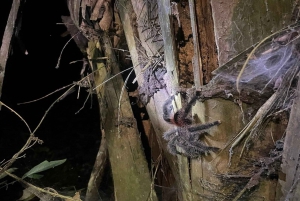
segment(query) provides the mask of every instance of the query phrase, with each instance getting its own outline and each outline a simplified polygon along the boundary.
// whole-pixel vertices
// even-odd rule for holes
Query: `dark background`
[[[65,90],[63,90],[37,102],[18,106],[17,103],[34,100],[75,81],[79,80],[82,63],[68,64],[72,61],[81,60],[83,56],[73,41],[68,44],[62,55],[59,69],[55,69],[62,48],[70,38],[70,34],[66,37],[60,37],[66,30],[65,26],[61,24],[61,15],[69,15],[65,1],[57,0],[46,1],[34,0],[27,0],[20,8],[22,24],[18,40],[14,38],[11,51],[5,72],[1,101],[11,107],[25,119],[33,131],[49,107]],[[78,114],[74,115],[82,106],[88,94],[82,89],[78,100],[77,91],[54,105],[35,134],[39,138],[45,142],[41,145],[37,144],[25,151],[26,157],[19,159],[12,166],[19,169],[14,173],[20,177],[36,165],[46,160],[50,161],[55,160],[67,159],[67,163],[42,173],[45,177],[38,181],[30,181],[42,187],[48,186],[60,190],[65,190],[61,187],[70,187],[78,189],[86,187],[89,177],[99,146],[101,137],[99,121],[99,112],[97,100],[93,95],[93,105],[88,101],[84,109]],[[0,112],[0,161],[9,159],[20,150],[29,136],[29,131],[21,120],[13,113],[3,106]],[[21,196],[23,188],[17,183],[6,187],[1,185],[0,194],[0,200],[15,200]],[[1,44],[11,5],[11,1],[6,4],[2,3],[0,9],[1,16],[0,21],[0,28]],[[14,180],[7,177],[0,181],[9,183]],[[29,51],[26,56],[24,50]]]
[[[65,89],[43,99],[32,103],[19,105],[18,103],[30,101],[40,98],[58,89],[81,79],[80,73],[82,66],[82,62],[70,63],[70,62],[83,59],[83,55],[78,48],[73,40],[67,45],[62,54],[59,68],[55,69],[61,51],[71,36],[61,37],[67,29],[62,23],[61,16],[69,16],[66,1],[58,0],[45,1],[35,0],[25,0],[19,10],[20,14],[21,28],[18,37],[13,38],[10,54],[6,68],[2,92],[1,101],[10,107],[23,117],[29,125],[32,131],[36,128],[44,114],[53,102],[64,93]],[[37,144],[24,152],[24,157],[17,160],[12,167],[19,168],[13,173],[20,177],[32,168],[45,160],[49,161],[67,159],[66,163],[41,173],[45,176],[39,180],[25,179],[40,187],[50,187],[64,194],[68,189],[75,190],[83,189],[83,195],[88,182],[91,171],[98,151],[101,139],[99,109],[96,96],[93,94],[92,101],[88,100],[84,108],[79,113],[75,114],[83,105],[88,93],[82,88],[77,100],[77,91],[69,95],[64,99],[55,104],[51,109],[34,135],[45,142],[41,145]],[[9,160],[24,145],[30,134],[26,126],[14,113],[2,106],[0,113],[0,162]],[[151,164],[151,152],[144,132],[140,113],[146,114],[142,118],[149,119],[145,108],[139,108],[134,97],[130,97],[134,114],[140,133],[145,152],[150,168]],[[11,185],[0,185],[0,200],[16,200],[22,196],[23,187],[18,182]],[[99,191],[102,199],[113,197],[113,187],[110,166],[107,164]],[[2,38],[11,6],[12,1],[6,1],[7,4],[2,3],[0,9],[0,38]],[[132,84],[132,81],[136,76],[132,73],[126,86],[127,91],[133,91],[137,89],[137,84]],[[131,63],[127,60],[120,66],[122,71]],[[6,176],[0,183],[5,181],[9,184],[14,180]],[[124,80],[128,76],[129,70],[122,75]],[[28,55],[24,54],[27,49]]]

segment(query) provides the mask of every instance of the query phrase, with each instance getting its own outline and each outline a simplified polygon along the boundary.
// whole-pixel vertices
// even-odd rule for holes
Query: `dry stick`
[[[61,91],[61,90],[66,88],[74,84],[70,84],[65,86],[64,86],[46,95],[40,98],[30,101],[19,103],[16,104],[19,105],[26,104],[38,101],[43,99],[59,91]]]
[[[33,140],[34,142],[34,143],[38,141],[38,142],[42,143],[42,141],[38,139],[38,138],[34,136],[34,133],[32,133],[30,128],[26,121],[15,111],[11,108],[7,106],[7,105],[0,101],[0,105],[2,105],[6,107],[11,111],[14,113],[24,122],[28,129],[30,133],[31,133],[29,138],[27,140],[25,144],[6,164],[3,168],[0,168],[0,174],[7,170],[7,168],[8,168],[18,159],[20,154],[24,152],[24,151],[32,146],[31,143]]]
[[[40,140],[36,137],[35,138],[33,133],[31,133],[29,138],[27,140],[25,144],[9,161],[3,168],[0,168],[0,174],[1,174],[5,171],[18,159],[20,154],[24,152],[24,151],[29,148],[27,147],[31,147],[30,145],[32,141],[38,141],[43,142]]]
[[[132,72],[135,71],[133,70],[141,64],[139,62],[136,66],[132,67],[131,67],[127,69],[126,70],[132,69],[124,82],[124,84],[123,84],[119,98],[118,109],[118,136],[120,133],[120,128],[119,124],[120,122],[120,118],[121,114],[120,116],[121,101],[124,89]],[[135,82],[136,78],[141,74],[137,75],[135,79],[134,80]],[[119,73],[115,75],[115,76],[119,74],[121,74]],[[123,71],[121,73],[124,72],[125,70]]]
[[[253,127],[254,125],[261,117],[263,113],[270,105],[274,100],[276,96],[274,95],[276,92],[264,103],[264,105],[260,107],[256,114],[248,124],[225,146],[217,156],[218,156],[227,148],[231,145],[231,147],[229,151],[230,152],[230,156],[231,158],[233,148],[238,144]],[[245,147],[245,143],[241,152],[240,157],[242,156]],[[246,140],[247,143],[249,140],[249,135],[248,138]],[[212,162],[218,157],[216,157],[210,162]],[[230,164],[230,159],[229,161],[229,166]],[[267,116],[268,117],[271,115]]]
[[[149,59],[149,55],[148,57],[147,53],[144,52],[138,48],[138,51],[142,54],[143,54],[144,57]],[[135,36],[134,36],[136,40],[140,43],[141,46],[142,44],[142,43],[140,39]],[[149,46],[148,43],[146,43],[148,47],[152,54],[153,57],[155,55]]]
[[[73,83],[62,87],[61,88],[54,91],[40,98],[30,101],[26,102],[18,103],[18,105],[31,103],[34,102],[38,101],[47,97],[57,92],[70,86],[74,85],[75,84]],[[75,83],[77,83],[87,78],[88,78],[88,76],[98,71],[99,70],[96,70],[92,72],[77,82]],[[65,92],[64,95],[66,95]],[[61,100],[61,97],[60,98]]]
[[[147,199],[147,201],[149,200],[149,197],[152,201],[153,199],[153,194],[154,184],[155,186],[154,181],[156,177],[159,166],[159,162],[157,166],[156,166],[154,174],[152,175],[152,179],[151,184],[150,193]],[[161,153],[158,159],[161,160]],[[151,172],[152,174],[152,171]]]
[[[75,83],[73,83],[62,87],[61,88],[54,91],[40,98],[30,101],[19,103],[16,105],[26,104],[38,101],[47,97],[61,90],[73,85]],[[99,70],[96,70],[92,72],[83,78],[81,78],[83,79],[77,82],[79,82],[83,80],[84,79],[85,79],[90,75],[98,71]]]
[[[125,52],[130,52],[128,50],[116,48],[111,48],[111,49],[120,51]],[[105,58],[107,58],[106,56]]]
[[[76,84],[72,84],[74,85],[72,86],[59,97],[52,103],[46,111],[44,115],[41,119],[39,123],[35,129],[34,129],[33,133],[37,132],[36,131],[40,126],[43,121],[50,110],[54,105],[57,102],[63,97],[71,90],[76,86]],[[106,80],[97,86],[92,90],[94,90],[104,84],[112,79],[118,75],[134,67],[131,67],[131,68],[124,70],[121,72],[117,74]],[[94,73],[99,70],[98,69],[96,70],[84,77],[80,80],[75,83],[79,83],[85,79],[93,73]]]
[[[64,93],[58,98],[54,101],[46,111],[44,115],[41,119],[37,126],[33,132],[34,134],[40,126],[43,121],[50,110],[54,105],[56,102],[57,102],[63,97],[71,90],[72,90],[72,87],[73,89],[76,85],[75,84],[72,86]]]
[[[136,78],[132,81],[133,85],[137,80],[138,77],[143,73],[144,73],[145,70],[150,66],[151,66],[152,62],[152,58],[151,60],[149,59],[147,63],[138,74],[137,76],[136,74]],[[137,64],[137,66],[141,64],[141,62]]]
[[[259,109],[256,114],[253,118],[244,128],[237,136],[239,136],[234,142],[231,146],[230,148],[230,152],[232,152],[233,148],[240,142],[253,127],[257,122],[263,115],[268,108],[273,104],[275,99],[278,97],[276,91]],[[243,146],[243,148],[240,154],[240,158],[241,157],[244,151],[245,146]],[[249,136],[246,141],[247,143],[249,140]]]
[[[32,133],[32,132],[28,124],[27,123],[18,113],[8,106],[1,101],[0,100],[0,105],[2,105],[9,109],[9,110],[15,114],[24,122],[30,133]]]
[[[36,131],[40,126],[43,121],[50,110],[54,105],[56,102],[57,102],[68,93],[69,93],[69,91],[73,89],[76,85],[77,84],[73,84],[73,86],[72,86],[59,97],[54,101],[46,111],[44,115],[41,119],[39,123],[33,132],[35,133]],[[87,78],[86,77],[90,75],[87,75],[87,76],[81,79],[81,80],[76,83],[78,83],[83,80]]]
[[[131,67],[129,68],[124,70],[114,75],[103,82],[92,89],[94,90],[99,87],[106,83],[117,76],[123,73],[124,72],[125,72],[135,67]]]
[[[253,127],[258,121],[266,115],[266,113],[272,106],[277,100],[277,98],[281,95],[278,89],[259,109],[256,113],[254,117],[252,119],[242,130],[242,131],[237,134],[234,138],[222,151],[226,148],[233,142],[229,151],[230,153],[229,166],[230,164],[230,163],[233,151],[232,153],[232,151],[235,146],[250,132],[250,133],[246,139],[241,152],[240,155],[240,159],[245,149],[246,145],[250,139],[251,136],[253,136],[253,134],[251,134]],[[293,79],[294,78],[298,67],[297,66],[293,66],[294,70],[292,69],[293,71],[287,75],[285,75],[285,80],[286,80],[288,76],[289,78],[292,77],[287,84],[289,84],[281,87],[285,87],[289,90]]]
[[[255,123],[260,119],[266,115],[265,111],[267,111],[271,108],[273,104],[278,101],[277,97],[283,94],[280,94],[279,90],[275,92],[261,108],[260,108],[255,116],[257,116],[257,114],[261,113],[259,117],[257,119]],[[288,85],[286,85],[284,86],[288,89],[286,90],[287,92],[290,88],[293,80],[298,67],[296,66],[294,71],[296,72],[292,73],[288,74],[291,76],[284,76],[293,79],[289,79]],[[246,145],[249,141],[251,136],[253,136],[253,134],[251,132],[246,139],[241,152],[240,157],[240,159],[242,155],[246,146]],[[244,136],[247,134],[246,130],[245,132],[240,135]],[[288,94],[288,92],[285,97],[285,99],[287,98]],[[287,79],[286,77],[285,80]],[[232,147],[233,149],[233,144]]]
[[[262,114],[264,111],[274,100],[276,96],[276,91],[264,104],[264,105],[260,107],[256,114],[246,126],[224,147],[210,163],[214,161],[221,153],[231,145],[230,149],[229,150],[230,154],[230,158],[228,164],[230,167],[230,164],[232,153],[233,148],[241,141],[254,125],[262,115]],[[241,154],[243,153],[242,151]]]
[[[75,34],[73,34],[75,35],[71,37],[66,43],[60,53],[60,56],[59,56],[57,64],[55,68],[58,69],[59,67],[62,54],[65,48],[72,39],[80,33],[80,31],[79,31]]]
[[[81,201],[81,199],[75,199],[71,197],[58,194],[59,193],[54,193],[43,189],[33,185],[30,183],[29,183],[13,174],[10,173],[6,171],[4,172],[9,176],[22,183],[40,192],[48,194],[54,197],[57,197],[69,200],[76,201]]]
[[[89,93],[85,101],[84,102],[83,106],[74,114],[77,114],[84,108],[87,101],[91,94],[92,93]]]
[[[132,72],[134,72],[134,68],[132,66],[132,69],[124,82],[123,86],[122,87],[119,99],[118,108],[118,135],[120,138],[120,124],[119,126],[120,122],[120,118],[121,114],[120,116],[121,101],[125,87]]]
[[[88,200],[93,200],[94,197],[96,193],[98,194],[100,201],[101,199],[100,195],[98,191],[103,175],[105,166],[107,162],[107,155],[108,153],[106,140],[105,136],[105,132],[103,128],[101,128],[102,137],[101,142],[97,155],[96,160],[93,167],[90,178],[88,182],[86,197],[85,199]]]

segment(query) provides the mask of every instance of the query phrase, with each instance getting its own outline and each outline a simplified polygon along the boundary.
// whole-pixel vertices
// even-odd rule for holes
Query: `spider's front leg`
[[[221,123],[221,122],[219,119],[218,121],[210,122],[212,123],[201,124],[197,124],[189,126],[188,129],[189,132],[194,132],[206,130],[216,125],[222,124]]]
[[[173,121],[174,117],[173,119],[173,107],[172,102],[174,98],[174,96],[172,96],[166,100],[163,106],[163,119],[167,122],[173,124],[174,124]]]
[[[182,127],[187,126],[192,124],[192,123],[191,119],[187,118],[188,115],[192,107],[196,101],[197,100],[197,96],[194,96],[189,102],[186,106],[180,109],[174,114],[173,113],[173,108],[172,101],[173,101],[175,97],[173,96],[171,96],[171,97],[167,99],[163,106],[163,119],[167,122],[173,124],[174,124],[179,127]]]

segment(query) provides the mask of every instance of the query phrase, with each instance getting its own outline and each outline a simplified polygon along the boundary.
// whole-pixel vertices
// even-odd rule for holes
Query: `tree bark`
[[[12,4],[12,8],[11,8],[5,29],[2,41],[2,43],[0,51],[0,97],[1,99],[3,81],[5,72],[5,69],[8,58],[10,51],[11,46],[11,42],[15,29],[17,21],[18,14],[20,5],[20,0],[14,0]],[[1,105],[0,108],[1,110]]]
[[[101,100],[107,103],[107,118],[102,122],[106,137],[114,184],[115,199],[118,200],[130,201],[135,200],[157,200],[155,191],[154,191],[148,167],[142,147],[140,137],[137,128],[136,122],[133,116],[127,93],[123,93],[120,97],[124,84],[121,74],[107,83],[105,87],[105,100]],[[109,59],[109,67],[111,70],[112,75],[119,73],[119,69],[118,62],[114,54],[109,37],[104,33],[102,40],[103,49],[105,50],[105,54]],[[119,113],[118,111],[119,104],[119,100],[121,105]],[[114,121],[120,119],[120,122]]]
[[[164,78],[166,82],[166,89],[162,89],[154,94],[147,106],[148,112],[159,142],[170,165],[176,181],[179,200],[236,200],[242,197],[248,200],[256,200],[262,197],[267,200],[279,200],[280,188],[277,182],[270,179],[260,177],[260,171],[253,166],[253,162],[269,156],[269,152],[274,146],[274,142],[283,136],[285,125],[269,123],[264,132],[264,139],[256,141],[252,147],[240,159],[239,154],[242,150],[243,142],[233,150],[233,155],[229,158],[228,148],[220,153],[213,153],[207,156],[201,156],[198,160],[190,159],[180,155],[175,157],[169,154],[166,148],[166,143],[162,138],[162,133],[173,127],[164,123],[162,116],[162,107],[166,99],[171,95],[175,94],[179,85],[178,77],[182,76],[178,70],[177,50],[173,28],[176,13],[172,12],[170,1],[162,1],[152,2],[152,6],[157,4],[160,30],[163,42],[165,65],[167,72]],[[196,43],[193,51],[199,55],[195,55],[198,59],[193,61],[199,65],[200,73],[205,70],[205,80],[211,79],[209,73],[215,69],[217,61],[215,55],[214,41],[211,36],[213,32],[216,39],[216,45],[218,53],[219,65],[223,65],[237,55],[271,34],[292,23],[293,3],[288,1],[279,2],[265,1],[260,2],[252,1],[241,2],[235,0],[225,1],[211,1],[212,16],[207,16],[210,12],[207,2],[196,3],[197,30],[193,31],[193,38],[198,32],[200,36],[200,52]],[[227,100],[217,98],[201,103],[197,103],[193,108],[193,114],[197,116],[199,122],[209,122],[221,119],[222,125],[212,129],[211,136],[207,136],[203,141],[210,146],[225,148],[234,136],[242,130],[250,118],[244,118],[244,112],[251,106],[241,103],[237,104]],[[143,73],[138,67],[141,54],[139,45],[143,46],[148,57],[159,51],[162,43],[148,42],[149,31],[144,27],[151,21],[143,21],[143,16],[153,12],[153,7],[144,1],[132,0],[132,4],[125,0],[119,0],[119,10],[137,76]],[[194,76],[196,88],[200,87],[202,81],[198,73]],[[253,189],[247,187],[251,181],[258,182]],[[175,101],[178,108],[182,107],[178,96]],[[139,84],[144,82],[142,76],[137,77]],[[207,26],[209,30],[203,31],[203,26]],[[207,21],[201,21],[203,17],[208,17]],[[198,71],[194,66],[194,72]],[[198,41],[194,39],[194,44]],[[192,24],[194,29],[196,26]]]

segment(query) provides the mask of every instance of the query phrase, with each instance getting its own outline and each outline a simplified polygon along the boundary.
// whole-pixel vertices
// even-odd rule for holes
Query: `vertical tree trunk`
[[[15,29],[18,17],[18,15],[20,4],[20,0],[14,0],[12,4],[12,8],[11,8],[5,29],[0,50],[0,97],[1,99],[3,81],[5,72],[5,70],[9,54],[10,53],[11,43]],[[1,110],[1,105],[0,108]]]
[[[268,178],[255,178],[258,169],[253,166],[254,162],[269,156],[269,152],[274,146],[274,142],[282,137],[284,130],[284,125],[270,123],[264,131],[264,139],[257,141],[240,159],[239,154],[242,150],[243,142],[233,150],[233,155],[229,158],[228,148],[220,153],[213,153],[207,156],[202,156],[197,159],[189,159],[181,155],[173,156],[168,153],[165,142],[162,138],[162,133],[173,127],[164,123],[162,116],[162,107],[166,99],[171,95],[175,94],[178,87],[178,77],[182,75],[178,72],[177,48],[174,42],[176,37],[172,26],[178,22],[171,22],[178,19],[172,8],[174,4],[167,1],[163,1],[152,2],[152,6],[157,4],[160,29],[158,33],[162,36],[163,41],[165,64],[167,72],[164,78],[166,82],[166,88],[156,92],[147,105],[147,110],[154,128],[160,145],[164,151],[175,177],[179,200],[236,200],[242,197],[248,200],[257,200],[261,198],[268,200],[279,200],[278,183]],[[208,2],[196,2],[196,19],[198,20],[197,29],[193,31],[193,38],[198,32],[200,36],[200,51],[195,49],[193,51],[198,52],[198,67],[209,73],[216,67],[215,52],[215,47],[211,47],[213,43],[211,38],[212,28],[204,34],[202,26],[213,27],[218,52],[219,66],[224,64],[240,53],[276,31],[292,23],[292,3],[288,1],[277,2],[269,1],[258,2],[254,1],[239,2],[234,0],[225,2],[217,0],[211,2],[212,16],[206,16],[210,14]],[[201,122],[210,122],[221,119],[222,125],[212,129],[211,136],[207,136],[203,141],[210,146],[224,148],[236,134],[240,132],[250,119],[244,119],[244,111],[249,107],[245,104],[238,104],[222,99],[214,99],[201,103],[197,103],[193,110]],[[148,56],[159,51],[160,43],[148,43],[147,36],[149,28],[150,21],[141,21],[144,12],[153,12],[154,7],[146,8],[148,1],[132,0],[132,5],[127,0],[119,0],[119,10],[128,44],[137,75],[144,73],[138,68],[140,52],[139,45],[143,46],[145,51]],[[248,188],[246,183],[252,180],[258,181],[254,188]],[[139,85],[144,82],[143,78],[138,76]],[[205,74],[205,82],[210,79],[210,75]],[[180,101],[176,100],[176,105],[180,108]],[[207,21],[201,21],[203,17],[208,17]],[[194,80],[195,84],[201,82],[201,80]],[[199,79],[199,75],[194,75],[195,79]],[[205,22],[214,23],[209,25]],[[210,55],[209,59],[206,54]]]
[[[130,201],[135,200],[157,200],[153,187],[144,152],[142,148],[141,141],[137,128],[136,121],[133,116],[128,96],[125,92],[119,100],[123,87],[124,83],[120,75],[106,84],[106,101],[108,105],[107,117],[105,122],[103,122],[103,127],[104,127],[112,170],[114,185],[115,199],[118,200]],[[110,40],[108,36],[103,36],[103,44],[105,49],[106,55],[110,60],[112,74],[116,75],[119,71],[118,63],[111,46]],[[119,101],[121,105],[119,114],[118,111]],[[118,113],[120,116],[120,122],[114,121],[119,118]]]

